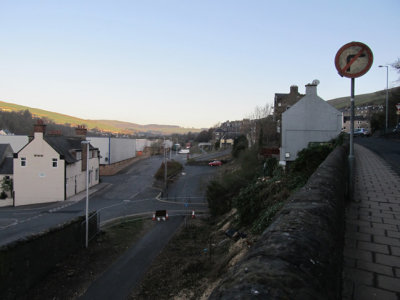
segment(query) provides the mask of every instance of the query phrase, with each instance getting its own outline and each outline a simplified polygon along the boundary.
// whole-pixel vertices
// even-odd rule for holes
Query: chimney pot
[[[34,132],[43,133],[44,135],[46,128],[46,126],[43,121],[44,120],[38,119],[36,124],[34,126]]]
[[[87,133],[87,130],[85,126],[83,125],[78,125],[76,129],[75,130],[75,134],[78,136],[82,137],[86,137]]]

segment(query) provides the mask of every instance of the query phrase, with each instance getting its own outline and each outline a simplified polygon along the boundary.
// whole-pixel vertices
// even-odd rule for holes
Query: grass
[[[381,105],[385,104],[386,90],[383,90],[372,93],[357,95],[355,95],[355,106],[376,105]],[[340,109],[351,106],[350,105],[350,95],[346,97],[344,97],[338,98],[327,101],[330,104],[336,108]],[[396,87],[389,90],[389,96],[390,98],[393,93],[397,93],[400,91],[400,87]]]
[[[178,127],[180,126],[160,125],[153,124],[151,125],[141,125],[133,123],[110,120],[92,120],[82,119],[60,113],[53,112],[41,109],[0,101],[0,110],[7,111],[15,111],[15,112],[27,110],[35,117],[46,118],[57,124],[69,124],[74,127],[78,125],[84,125],[89,129],[97,129],[101,131],[115,133],[133,134],[137,132],[145,132],[149,131],[154,133],[165,134],[195,132],[200,132],[201,129]]]

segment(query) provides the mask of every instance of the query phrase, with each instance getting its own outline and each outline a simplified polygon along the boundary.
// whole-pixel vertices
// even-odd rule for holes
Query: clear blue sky
[[[374,52],[374,63],[368,73],[356,80],[356,94],[372,92],[386,88],[386,70],[377,65],[395,62],[400,56],[400,0],[329,1],[205,0],[200,1],[146,0],[81,1],[65,0],[0,1],[0,100],[62,113],[86,119],[110,119],[145,124],[155,123],[195,127],[210,127],[221,121],[242,119],[252,113],[255,107],[273,103],[274,93],[288,93],[290,85],[298,85],[300,92],[304,93],[304,85],[319,78],[318,94],[326,100],[350,94],[350,79],[339,77],[334,65],[335,54],[342,45],[355,40],[366,43]],[[391,70],[389,74],[390,86],[400,75]]]

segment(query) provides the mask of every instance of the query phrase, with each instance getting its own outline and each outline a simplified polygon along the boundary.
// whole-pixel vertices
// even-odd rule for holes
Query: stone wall
[[[145,153],[144,153],[140,156],[125,160],[113,164],[107,165],[100,165],[100,176],[111,176],[116,174],[123,169],[129,166],[135,162],[149,157],[151,153],[147,152]]]
[[[85,245],[85,226],[84,217],[79,217],[71,221],[42,233],[18,240],[0,248],[0,299],[16,299],[23,298],[24,292],[41,280],[52,268],[65,257]],[[89,232],[91,236],[97,233],[98,228],[97,219],[97,213],[90,217],[89,228]]]
[[[274,222],[264,232],[258,241],[242,261],[237,264],[226,276],[211,294],[210,299],[248,299],[252,298],[267,299],[341,299],[341,274],[344,227],[344,203],[347,191],[347,155],[344,147],[338,147],[332,152],[311,177],[305,186],[290,197],[287,203],[276,217]]]

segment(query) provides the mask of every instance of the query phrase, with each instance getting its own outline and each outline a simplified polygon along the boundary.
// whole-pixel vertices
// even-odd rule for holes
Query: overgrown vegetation
[[[1,188],[2,190],[0,194],[0,199],[6,199],[13,189],[13,181],[11,178],[7,177],[3,177],[2,181],[1,182]]]
[[[170,178],[177,175],[183,168],[182,164],[174,160],[172,160],[167,162],[167,178]],[[164,161],[154,176],[157,180],[163,180],[165,175],[165,169],[164,171],[165,166]]]
[[[329,143],[313,145],[305,149],[298,153],[298,158],[292,163],[284,171],[275,158],[259,159],[257,150],[251,149],[241,149],[234,167],[228,172],[224,173],[217,179],[211,182],[207,189],[207,198],[211,214],[215,216],[221,215],[228,212],[233,208],[237,208],[236,222],[238,227],[244,226],[250,229],[254,233],[259,234],[270,224],[274,216],[282,207],[287,198],[296,190],[304,185],[308,179],[333,149],[337,145],[343,142],[343,135],[340,135],[337,139]]]

